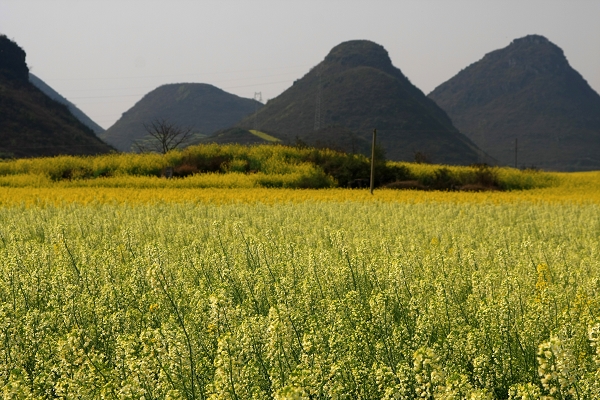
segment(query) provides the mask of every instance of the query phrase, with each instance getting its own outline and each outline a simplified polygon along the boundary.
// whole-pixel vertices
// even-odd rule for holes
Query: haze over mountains
[[[29,82],[29,70],[25,61],[26,53],[19,46],[4,35],[0,35],[0,157],[20,157],[45,156],[63,154],[95,154],[108,152],[113,149],[103,142],[86,126],[73,116],[66,106],[53,100]]]
[[[297,138],[312,144],[318,141],[338,143],[345,143],[344,150],[349,151],[353,142],[360,143],[370,140],[373,128],[378,129],[378,141],[385,150],[388,158],[394,160],[414,160],[416,152],[424,154],[433,162],[453,164],[468,164],[478,161],[478,148],[454,127],[446,113],[409,81],[398,68],[393,66],[386,50],[378,44],[364,40],[345,42],[333,48],[321,63],[316,66],[279,96],[269,101],[257,114],[258,127],[261,131],[287,137],[290,142]],[[245,119],[237,125],[250,130],[255,124],[254,116]],[[356,140],[352,140],[351,135],[355,135]]]
[[[515,165],[515,139],[518,139],[517,160],[519,168],[533,166],[545,169],[567,171],[600,169],[600,97],[588,84],[581,75],[570,66],[562,50],[543,36],[531,35],[513,41],[509,46],[489,53],[431,92],[428,96],[438,103],[448,114],[457,127],[480,147],[504,165]]]
[[[232,95],[209,84],[185,83],[163,85],[147,94],[105,132],[70,102],[29,72],[22,49],[4,36],[0,36],[0,157],[20,157],[63,154],[94,154],[112,150],[91,132],[123,151],[130,151],[134,142],[148,137],[144,125],[160,119],[195,130],[198,141],[224,143],[295,143],[300,141],[310,145],[326,146],[350,152],[369,153],[372,128],[378,129],[378,142],[385,151],[388,159],[413,161],[417,154],[437,163],[462,164],[485,162],[492,164],[515,165],[515,139],[518,139],[518,166],[568,171],[583,170],[600,170],[600,97],[569,64],[562,50],[542,36],[531,35],[513,41],[508,47],[489,53],[425,96],[392,64],[387,52],[381,45],[365,40],[356,40],[342,43],[331,50],[325,59],[280,95],[264,105],[254,100]]]
[[[148,134],[143,125],[158,119],[163,119],[178,126],[191,128],[199,134],[205,136],[213,133],[218,130],[230,127],[247,115],[253,113],[263,105],[259,102],[252,99],[243,98],[226,92],[212,85],[199,83],[180,83],[163,85],[148,93],[121,117],[114,125],[98,136],[122,151],[130,151],[134,141],[144,139]]]
[[[85,125],[97,134],[102,132],[105,130],[96,123],[88,116],[76,106],[57,92],[38,77],[31,73],[29,73],[29,81],[36,87],[53,100],[65,105],[74,116]]]

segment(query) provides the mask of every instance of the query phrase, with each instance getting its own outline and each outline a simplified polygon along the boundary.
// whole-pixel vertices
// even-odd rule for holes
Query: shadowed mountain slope
[[[26,54],[19,46],[4,35],[0,35],[0,157],[22,157],[49,156],[63,154],[81,155],[105,153],[113,150],[110,146],[100,140],[88,127],[83,124],[70,112],[66,106],[53,100],[29,82],[29,71],[25,60]]]
[[[148,93],[130,109],[124,113],[116,123],[99,136],[122,151],[130,151],[134,141],[142,139],[148,135],[143,124],[149,124],[154,120],[163,119],[177,126],[192,128],[197,134],[208,135],[218,130],[230,127],[247,115],[253,113],[263,105],[257,101],[239,97],[208,84],[194,83],[165,84]]]
[[[518,166],[534,166],[546,169],[567,171],[600,169],[600,97],[588,84],[581,75],[570,66],[562,50],[543,36],[531,35],[513,41],[509,46],[489,53],[431,92],[428,96],[435,101],[448,113],[455,125],[482,149],[505,165],[515,165],[515,139],[518,139]]]
[[[75,105],[57,92],[38,77],[31,73],[29,73],[29,81],[36,87],[53,100],[65,105],[74,116],[81,122],[97,134],[102,132],[105,130],[96,123]]]
[[[378,142],[384,149],[388,158],[394,160],[413,160],[416,152],[426,153],[433,162],[453,164],[469,164],[477,161],[477,147],[453,126],[449,117],[406,78],[399,69],[393,66],[386,50],[378,44],[363,39],[343,43],[333,48],[323,61],[313,68],[278,97],[269,101],[258,113],[257,118],[259,130],[285,135],[290,143],[299,138],[309,144],[322,143],[333,143],[335,147],[350,151],[353,144],[369,142],[374,127],[378,132]],[[239,126],[247,129],[253,126],[255,117],[249,117],[240,122]],[[360,140],[355,141],[343,136],[354,135]]]

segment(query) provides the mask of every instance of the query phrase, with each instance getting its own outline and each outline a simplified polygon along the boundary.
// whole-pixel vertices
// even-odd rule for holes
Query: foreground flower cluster
[[[600,399],[600,266],[599,247],[600,205],[514,201],[510,203],[306,201],[220,205],[183,203],[16,206],[0,207],[0,385],[6,398],[285,399]]]

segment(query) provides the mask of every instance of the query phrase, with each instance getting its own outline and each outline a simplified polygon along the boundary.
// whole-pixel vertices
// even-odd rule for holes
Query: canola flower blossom
[[[600,176],[598,172],[517,176],[545,181],[532,189],[482,193],[377,189],[373,195],[363,189],[290,189],[311,169],[252,173],[200,174],[178,179],[130,175],[56,180],[51,175],[17,171],[2,175],[0,165],[0,389],[6,398],[311,399],[600,399]],[[23,160],[3,168],[48,168],[41,160]],[[138,166],[149,161],[160,163],[165,158],[140,157]],[[131,162],[131,158],[112,156],[109,161]],[[262,178],[279,188],[261,187]],[[433,166],[418,166],[425,175]]]
[[[598,334],[600,324],[599,257],[600,205],[592,201],[494,201],[485,197],[511,193],[378,192],[395,200],[385,201],[356,190],[298,191],[251,189],[244,200],[244,189],[214,189],[213,200],[221,193],[223,201],[174,200],[72,201],[71,194],[93,188],[35,188],[65,193],[60,201],[11,203],[0,208],[0,383],[5,397],[24,398],[64,397],[103,398],[237,398],[524,399],[531,398],[594,399],[600,396]],[[463,201],[467,194],[482,201]]]
[[[469,193],[459,192],[377,189],[372,196],[367,190],[331,189],[285,189],[252,187],[246,188],[208,187],[202,188],[152,187],[132,185],[123,187],[81,186],[19,187],[0,187],[0,205],[5,207],[22,205],[27,206],[57,205],[75,203],[84,205],[113,203],[120,204],[186,203],[208,204],[257,203],[271,204],[291,202],[296,203],[307,202],[388,202],[411,203],[436,202],[449,203],[490,203],[494,204],[517,203],[553,203],[596,204],[600,203],[600,190],[591,190],[575,186],[571,187],[567,185],[557,187],[522,191]]]

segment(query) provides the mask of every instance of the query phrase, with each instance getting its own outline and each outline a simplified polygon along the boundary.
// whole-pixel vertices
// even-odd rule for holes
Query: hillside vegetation
[[[48,185],[54,182],[69,182],[76,185],[133,186],[137,184],[162,186],[203,187],[289,187],[294,188],[369,187],[370,160],[363,155],[346,153],[325,149],[271,145],[248,146],[207,144],[169,152],[165,155],[157,154],[113,154],[90,157],[60,157],[12,160],[0,162],[0,185],[9,186]],[[376,187],[430,190],[509,190],[551,186],[557,182],[553,175],[537,171],[521,171],[513,169],[482,166],[462,167],[385,161],[380,154],[376,160]],[[161,181],[173,183],[161,183],[160,177],[173,175],[173,179]]]
[[[459,129],[482,149],[498,160],[501,165],[515,165],[515,139],[518,139],[518,166],[534,166],[548,170],[573,171],[600,170],[600,97],[577,71],[572,68],[561,49],[544,37],[537,35],[530,35],[515,40],[507,47],[488,53],[480,60],[472,64],[429,94],[448,114]]]

